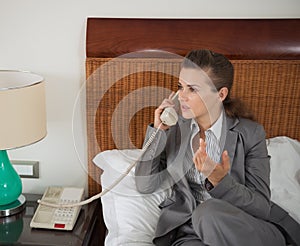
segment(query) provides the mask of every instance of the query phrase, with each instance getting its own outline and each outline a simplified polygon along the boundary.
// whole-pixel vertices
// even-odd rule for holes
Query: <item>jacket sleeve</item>
[[[270,209],[270,190],[269,186],[270,182],[270,167],[265,138],[265,133],[263,127],[257,124],[256,127],[248,129],[246,133],[239,133],[238,140],[239,150],[236,150],[236,154],[244,155],[244,158],[239,158],[239,160],[244,159],[244,163],[235,163],[235,165],[244,165],[244,183],[239,182],[229,173],[224,177],[218,185],[209,191],[212,197],[225,200],[237,207],[254,216],[262,219],[266,219],[269,217]]]
[[[144,143],[144,147],[147,142],[152,134],[157,131],[156,135],[148,148],[147,148],[138,162],[135,171],[135,178],[136,182],[137,190],[142,193],[152,193],[159,188],[161,184],[165,179],[167,174],[166,167],[166,154],[165,147],[167,140],[167,135],[165,131],[156,129],[151,126],[148,126]]]

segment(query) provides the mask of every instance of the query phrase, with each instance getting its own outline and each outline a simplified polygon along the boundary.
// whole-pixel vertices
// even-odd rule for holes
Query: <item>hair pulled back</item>
[[[217,91],[224,87],[228,88],[228,94],[223,102],[223,106],[227,115],[232,118],[241,117],[251,119],[253,120],[254,118],[253,114],[247,109],[242,101],[236,98],[231,98],[231,91],[233,83],[234,69],[232,63],[224,55],[210,51],[211,50],[202,49],[204,50],[193,50],[188,53],[182,63],[182,68],[191,68],[200,69],[204,71],[209,77],[213,83]]]

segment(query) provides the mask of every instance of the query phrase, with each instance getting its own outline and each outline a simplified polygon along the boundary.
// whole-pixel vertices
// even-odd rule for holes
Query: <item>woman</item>
[[[157,128],[160,128],[154,140],[146,151],[136,167],[136,181],[138,190],[142,193],[152,193],[169,178],[173,181],[172,195],[161,204],[161,213],[153,242],[157,245],[211,245],[215,246],[222,245],[268,245],[273,246],[285,245],[285,239],[276,226],[268,221],[271,207],[270,202],[269,175],[270,170],[269,161],[265,140],[265,133],[262,126],[252,120],[251,116],[243,107],[240,102],[231,100],[230,93],[233,81],[233,67],[229,60],[222,55],[206,50],[196,50],[190,52],[183,61],[178,84],[180,106],[182,115],[176,125],[171,127],[161,124],[160,115],[166,107],[174,107],[174,102],[170,99],[165,99],[155,111],[154,124],[147,128],[146,141]]]

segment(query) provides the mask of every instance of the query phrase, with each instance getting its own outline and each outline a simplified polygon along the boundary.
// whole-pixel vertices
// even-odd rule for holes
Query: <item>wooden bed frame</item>
[[[153,119],[153,110],[171,90],[176,90],[177,82],[181,59],[188,52],[193,49],[207,48],[225,55],[231,60],[235,68],[235,80],[233,90],[233,95],[242,99],[254,113],[258,122],[264,126],[268,137],[285,136],[300,140],[300,33],[295,30],[300,30],[300,19],[219,20],[195,19],[143,19],[87,18],[86,61],[87,132],[88,136],[89,196],[101,191],[100,176],[102,171],[91,162],[95,155],[101,151],[111,149],[140,148],[143,141],[146,127]],[[106,229],[102,219],[102,226],[99,234],[103,243]],[[138,52],[146,49],[148,52]]]

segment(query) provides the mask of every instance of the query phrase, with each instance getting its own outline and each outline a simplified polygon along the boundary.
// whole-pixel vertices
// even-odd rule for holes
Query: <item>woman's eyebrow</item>
[[[202,89],[200,88],[202,87],[197,84],[187,84],[187,87],[194,89]]]
[[[189,87],[195,87],[202,88],[197,84],[187,84],[186,82],[188,88]],[[182,84],[179,80],[178,85],[182,85]]]
[[[191,87],[196,87],[200,88],[200,86],[196,84],[190,84],[186,86]]]

